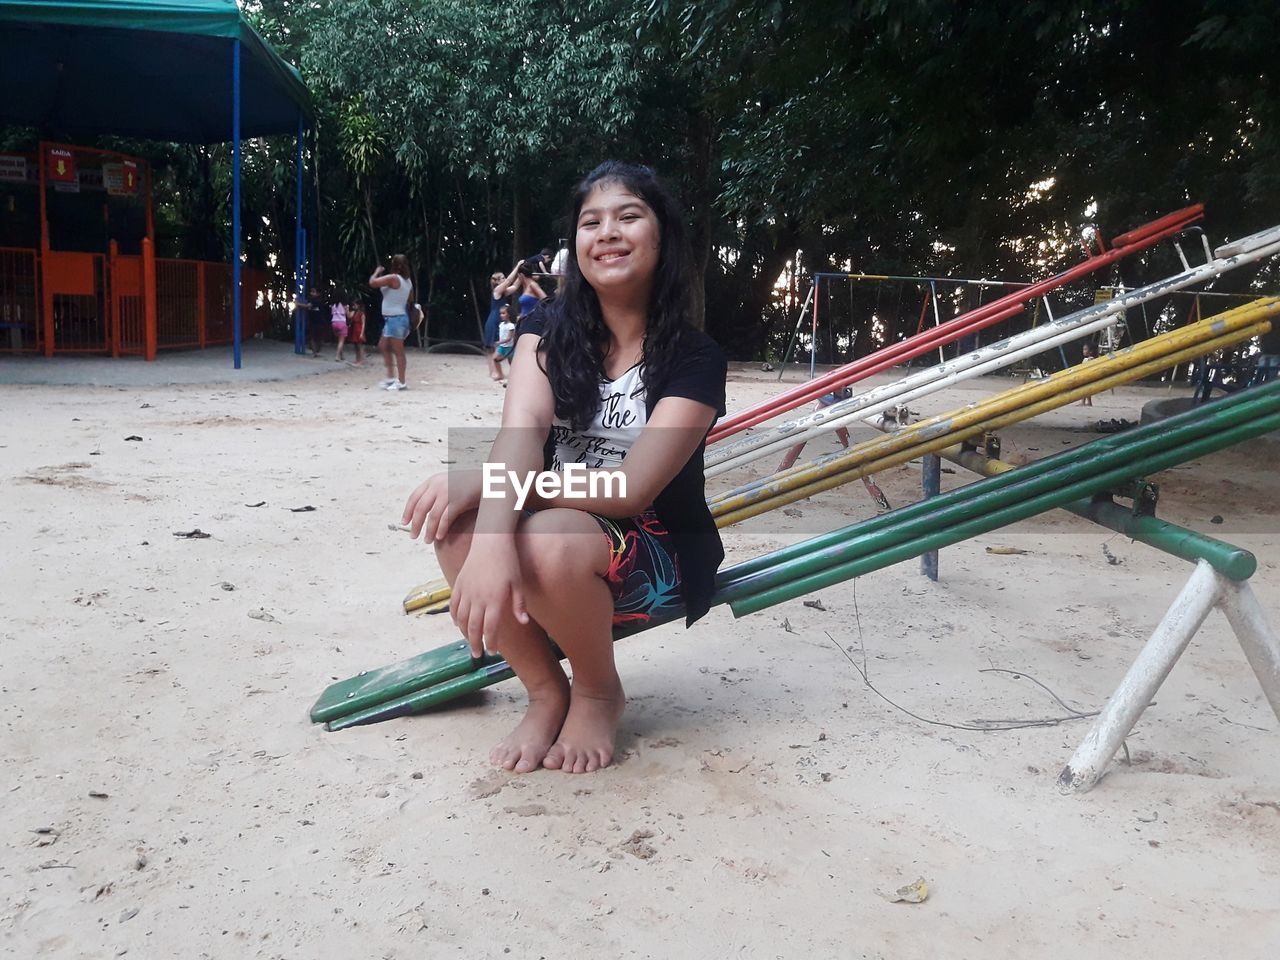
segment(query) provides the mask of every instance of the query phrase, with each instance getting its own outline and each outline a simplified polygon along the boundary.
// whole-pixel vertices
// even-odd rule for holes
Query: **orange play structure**
[[[233,342],[232,264],[155,257],[150,168],[145,160],[112,151],[41,141],[35,155],[0,155],[0,186],[9,191],[8,212],[19,219],[14,195],[32,187],[38,196],[38,246],[0,246],[0,352],[35,352],[50,356],[69,353],[106,353],[112,356],[139,355],[153,361],[159,349],[202,347]],[[243,266],[241,311],[244,337],[266,332],[269,320],[265,297],[267,272]],[[77,214],[69,228],[59,214]]]

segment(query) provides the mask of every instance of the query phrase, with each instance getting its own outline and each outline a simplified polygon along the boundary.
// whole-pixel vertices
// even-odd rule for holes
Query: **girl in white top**
[[[378,266],[369,279],[370,286],[380,290],[382,298],[383,330],[377,346],[383,357],[387,377],[380,383],[386,390],[395,391],[408,389],[405,378],[406,362],[404,343],[410,327],[407,311],[413,287],[408,259],[402,254],[396,254],[391,259],[391,272],[387,273],[384,267]]]

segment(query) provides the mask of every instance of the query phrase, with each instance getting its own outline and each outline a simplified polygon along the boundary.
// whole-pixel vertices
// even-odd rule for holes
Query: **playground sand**
[[[688,632],[673,625],[619,644],[618,659],[630,697],[615,767],[591,776],[493,772],[484,757],[521,713],[520,691],[511,682],[429,715],[329,734],[307,722],[306,710],[326,683],[455,639],[448,617],[403,617],[403,594],[437,573],[430,551],[389,529],[412,485],[443,465],[446,427],[496,425],[501,399],[476,358],[412,356],[406,394],[376,391],[377,369],[343,370],[294,382],[154,388],[3,387],[3,618],[0,622],[0,952],[16,957],[515,958],[605,957],[790,958],[1276,957],[1280,938],[1280,730],[1223,618],[1213,614],[1128,740],[1128,757],[1088,796],[1062,796],[1054,780],[1088,727],[1075,721],[995,733],[954,728],[977,719],[1039,720],[1070,715],[1032,677],[1079,711],[1099,708],[1188,575],[1190,566],[1060,512],[942,551],[940,583],[924,581],[913,561],[819,593],[822,610],[794,601],[738,622],[719,608]],[[1161,515],[1254,549],[1261,563],[1254,587],[1272,623],[1280,625],[1280,522],[1264,503],[1275,502],[1280,444],[1273,438],[1162,475]],[[725,533],[730,562],[873,513],[871,499],[859,483]],[[1128,417],[1165,390],[1135,387],[1003,432],[1006,458],[1037,457],[1095,438],[1093,420]],[[912,407],[935,413],[1008,387],[1010,380],[974,380]],[[730,377],[731,410],[776,392],[774,376],[739,368]],[[877,478],[895,506],[917,497],[919,468],[905,465]],[[925,903],[890,902],[880,895],[923,877]],[[943,488],[970,480],[957,468]]]

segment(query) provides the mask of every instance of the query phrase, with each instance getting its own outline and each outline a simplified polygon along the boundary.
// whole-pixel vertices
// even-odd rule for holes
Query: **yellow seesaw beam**
[[[1272,317],[1280,312],[1280,298],[1262,298],[1208,319],[1153,338],[1094,361],[1062,371],[1042,381],[1020,385],[979,402],[916,423],[883,437],[876,437],[853,446],[834,458],[798,465],[744,491],[731,491],[708,500],[718,528],[728,526],[983,434],[1032,417],[1268,332]],[[440,612],[448,608],[449,588],[441,579],[414,588],[404,599],[405,611]]]

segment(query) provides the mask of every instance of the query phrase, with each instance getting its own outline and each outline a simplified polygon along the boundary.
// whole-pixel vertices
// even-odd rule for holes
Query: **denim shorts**
[[[384,317],[384,324],[381,336],[393,339],[403,340],[407,337],[409,330],[409,323],[407,315],[401,314]]]

